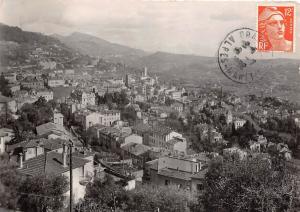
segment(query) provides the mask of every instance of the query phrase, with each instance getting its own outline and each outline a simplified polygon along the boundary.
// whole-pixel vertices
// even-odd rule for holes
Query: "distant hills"
[[[164,52],[159,52],[151,53],[141,50],[113,43],[94,36],[76,32],[68,36],[63,36],[56,34],[49,36],[44,35],[40,33],[27,32],[17,27],[11,27],[0,23],[0,54],[1,64],[3,65],[3,59],[16,62],[26,59],[27,50],[38,47],[52,48],[55,46],[63,50],[65,55],[71,58],[78,54],[87,56],[103,58],[109,62],[114,62],[123,63],[135,69],[140,69],[147,66],[150,72],[155,73],[159,73],[161,77],[167,80],[173,79],[197,85],[203,85],[208,83],[221,85],[225,88],[232,90],[243,95],[249,93],[259,94],[263,92],[269,95],[280,96],[300,103],[300,76],[299,72],[300,60],[288,59],[274,59],[257,61],[257,67],[264,76],[256,83],[243,85],[232,82],[230,79],[226,78],[219,68],[216,57],[206,57],[194,55],[176,54]]]
[[[145,51],[113,43],[107,41],[97,37],[91,35],[75,32],[68,36],[63,36],[55,34],[51,37],[57,38],[67,46],[76,50],[83,54],[88,55],[95,57],[98,57],[115,62],[119,62],[130,63],[148,54]]]

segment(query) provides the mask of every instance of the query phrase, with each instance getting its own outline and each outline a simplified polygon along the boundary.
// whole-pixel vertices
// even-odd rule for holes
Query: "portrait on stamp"
[[[289,52],[293,52],[294,36],[293,37],[294,31],[294,6],[258,6],[258,47],[258,51],[272,51]]]

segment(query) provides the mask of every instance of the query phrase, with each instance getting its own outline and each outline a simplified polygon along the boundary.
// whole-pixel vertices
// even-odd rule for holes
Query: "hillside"
[[[74,50],[68,47],[59,40],[53,37],[44,35],[40,33],[24,31],[18,27],[14,27],[2,24],[0,24],[0,65],[5,67],[6,66],[24,66],[29,65],[32,67],[37,67],[42,62],[55,62],[58,64],[65,64],[61,67],[71,66],[71,63],[67,64],[66,61],[74,61],[72,60],[81,56],[81,55],[76,53]]]
[[[52,36],[56,38],[62,42],[69,47],[74,49],[82,54],[103,58],[110,61],[116,62],[120,62],[129,63],[143,56],[147,55],[147,53],[141,50],[136,49],[121,45],[109,42],[100,38],[91,35],[75,32],[68,36],[54,35]]]
[[[244,84],[235,83],[226,77],[219,68],[217,61],[217,58],[211,57],[206,57],[191,55],[183,55],[160,52],[158,52],[151,55],[143,57],[136,61],[133,65],[139,67],[147,66],[150,72],[161,73],[163,80],[167,80],[173,79],[186,84],[193,84],[197,86],[201,86],[206,85],[210,86],[217,85],[222,86],[226,89],[234,92],[241,96],[251,93],[259,95],[263,94],[268,95],[277,96],[299,102],[300,104],[300,85],[299,87],[300,76],[299,72],[300,60],[288,59],[280,59],[258,60],[256,66],[259,70],[260,75],[260,79],[254,83]]]

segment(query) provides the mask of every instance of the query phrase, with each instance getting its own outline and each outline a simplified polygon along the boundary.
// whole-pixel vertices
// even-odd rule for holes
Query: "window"
[[[169,185],[170,183],[170,181],[169,180],[165,180],[165,185]]]
[[[198,191],[202,191],[204,188],[203,184],[197,184],[197,189]]]

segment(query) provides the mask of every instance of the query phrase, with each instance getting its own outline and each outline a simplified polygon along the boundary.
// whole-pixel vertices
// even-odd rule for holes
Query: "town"
[[[159,75],[155,69],[142,64],[139,68],[123,63],[110,61],[102,58],[85,55],[69,49],[53,38],[42,37],[33,33],[37,41],[29,44],[22,51],[16,53],[9,43],[2,41],[1,45],[8,47],[5,56],[1,55],[0,92],[0,197],[0,207],[20,211],[171,211],[279,211],[295,211],[299,210],[300,142],[300,104],[279,97],[251,94],[240,96],[224,88],[220,85],[213,86],[176,83],[176,79],[166,79]],[[14,30],[7,26],[2,26],[1,35],[9,35]]]

